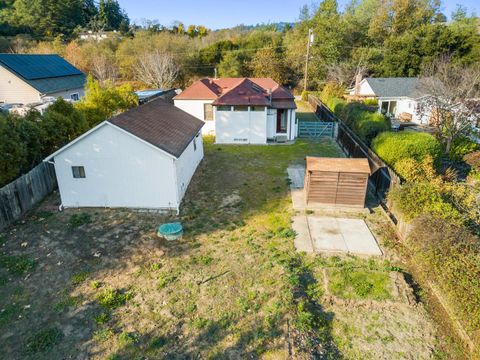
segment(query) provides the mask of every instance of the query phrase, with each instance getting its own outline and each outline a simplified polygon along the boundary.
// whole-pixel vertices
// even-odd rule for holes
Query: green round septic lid
[[[173,223],[167,223],[163,224],[159,227],[158,232],[163,235],[170,235],[179,233],[183,231],[183,230],[182,226],[180,222],[177,222]]]

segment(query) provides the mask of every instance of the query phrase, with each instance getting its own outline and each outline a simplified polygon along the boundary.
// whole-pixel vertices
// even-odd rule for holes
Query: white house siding
[[[214,100],[174,100],[174,105],[182,110],[195,117],[206,122],[202,129],[202,134],[207,135],[215,135],[215,121],[205,121],[204,110],[204,104],[211,104]],[[215,120],[215,114],[214,117]]]
[[[366,80],[365,79],[361,81],[358,94],[355,94],[355,89],[353,89],[350,91],[350,95],[373,96],[371,97],[376,96],[373,90]]]
[[[76,92],[79,96],[79,98],[81,98],[85,95],[84,88],[75,88],[77,89],[72,89],[58,92],[52,93],[45,95],[47,97],[52,97],[56,98],[60,97],[67,100],[71,100],[71,95],[75,94]]]
[[[36,102],[40,102],[40,93],[35,89],[26,83],[21,79],[9,71],[4,68],[0,66],[0,102],[11,103],[19,103],[24,104]]]
[[[204,153],[203,148],[203,143],[201,134],[199,134],[187,147],[179,158],[175,161],[178,202],[180,204],[189,184],[194,173],[199,164],[203,158]]]
[[[266,144],[267,140],[267,117],[265,111],[219,111],[215,108],[216,143],[223,143]]]
[[[120,207],[160,209],[165,208],[177,209],[178,204],[174,162],[172,157],[111,125],[105,124],[61,152],[54,159],[57,178],[63,207]],[[72,173],[71,166],[84,166],[86,178],[74,179]]]

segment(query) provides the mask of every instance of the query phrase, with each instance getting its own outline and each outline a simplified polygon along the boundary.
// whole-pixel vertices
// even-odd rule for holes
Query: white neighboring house
[[[182,200],[192,177],[203,156],[203,145],[200,131],[204,123],[161,99],[155,99],[101,123],[48,157],[43,161],[54,162],[55,169],[63,208],[80,207],[116,207],[150,209],[169,209],[178,211]]]
[[[56,98],[61,97],[67,100],[73,101],[77,101],[84,96],[84,86],[86,82],[86,76],[79,70],[58,55],[16,54],[0,54],[0,103],[29,104],[38,103],[45,103],[44,98]]]
[[[355,88],[350,90],[350,95],[366,98],[378,99],[379,112],[392,114],[394,118],[411,118],[411,122],[419,124],[428,124],[429,117],[420,115],[418,109],[418,98],[420,97],[417,88],[419,82],[419,78],[364,78]]]
[[[216,143],[255,144],[265,144],[270,140],[282,141],[293,140],[297,137],[297,123],[295,115],[296,106],[293,95],[285,88],[270,78],[221,78],[217,79],[207,78],[196,82],[174,98],[174,105],[205,122],[203,134],[216,135]]]

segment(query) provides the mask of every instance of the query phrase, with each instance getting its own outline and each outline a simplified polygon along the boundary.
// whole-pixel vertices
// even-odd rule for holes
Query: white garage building
[[[201,132],[203,122],[160,99],[156,99],[101,123],[45,159],[54,164],[63,207],[117,207],[151,209],[169,209],[178,211],[180,204],[192,177],[203,156],[203,146]]]
[[[205,122],[203,133],[216,136],[216,143],[233,144],[265,144],[269,141],[281,141],[294,140],[297,135],[297,123],[295,115],[296,106],[293,95],[285,88],[269,78],[223,78],[215,79],[207,78],[196,82],[173,99],[176,106]]]

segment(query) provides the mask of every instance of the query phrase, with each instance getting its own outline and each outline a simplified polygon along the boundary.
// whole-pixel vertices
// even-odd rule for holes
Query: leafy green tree
[[[283,56],[272,48],[267,48],[258,50],[249,65],[252,71],[252,75],[255,77],[264,77],[271,78],[281,84],[285,84],[287,72],[285,64],[283,60]]]
[[[22,144],[20,135],[16,128],[15,118],[11,116],[6,116],[0,115],[0,187],[11,181],[20,175],[22,168],[26,166],[27,150],[26,146],[23,142]]]
[[[103,121],[108,119],[118,113],[129,109],[138,105],[138,98],[134,92],[132,85],[124,85],[116,87],[109,82],[106,82],[102,85],[97,81],[93,79],[90,75],[87,80],[86,95],[81,101],[76,104],[76,108],[83,113],[90,127],[92,127]]]
[[[218,71],[220,76],[225,77],[238,77],[243,76],[244,72],[244,66],[239,54],[236,52],[228,52],[223,58],[218,67]]]
[[[130,21],[126,13],[122,9],[119,4],[117,0],[100,0],[99,7],[99,17],[100,21],[104,24],[104,30],[119,30],[123,32],[128,31]]]
[[[72,104],[67,102],[61,98],[58,98],[55,103],[49,106],[42,118],[40,124],[43,131],[42,148],[43,154],[47,155],[52,153],[88,130],[89,126],[83,113],[77,110]]]

